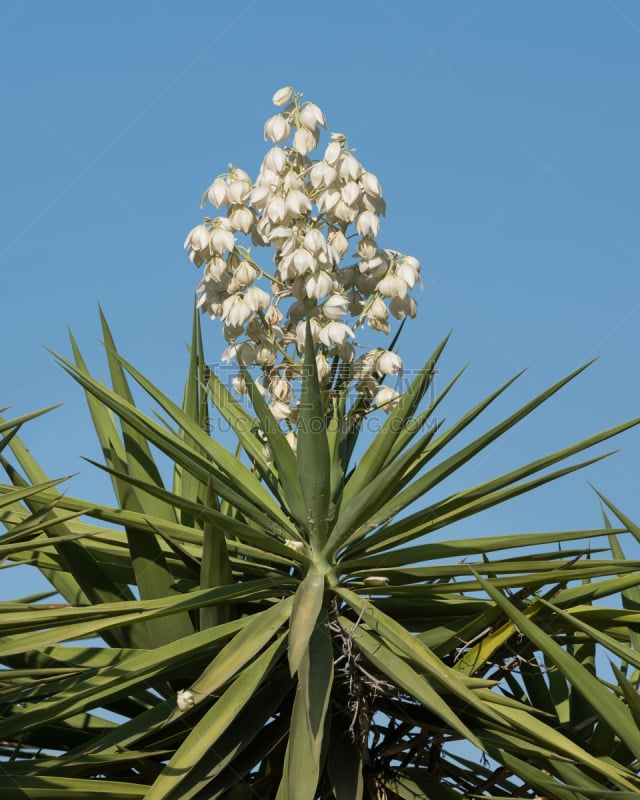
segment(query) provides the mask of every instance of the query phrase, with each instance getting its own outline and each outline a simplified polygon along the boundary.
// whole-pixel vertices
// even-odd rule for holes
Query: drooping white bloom
[[[347,324],[331,321],[319,332],[318,338],[327,348],[345,343],[348,337],[352,338],[356,337],[353,331]]]
[[[389,309],[395,318],[399,320],[405,319],[406,317],[415,318],[417,311],[417,305],[415,300],[408,294],[403,297],[397,296],[392,298],[389,304]]]
[[[375,403],[377,407],[381,408],[388,413],[398,406],[400,402],[401,396],[398,392],[390,387],[384,386],[377,391],[375,399]]]
[[[273,399],[282,402],[289,402],[293,396],[293,389],[290,382],[284,377],[279,376],[273,379],[272,379],[269,385],[269,391]]]
[[[222,319],[230,325],[235,326],[243,326],[251,316],[252,310],[240,293],[229,296],[222,305]]]
[[[339,257],[343,257],[348,249],[349,245],[347,238],[341,230],[334,230],[329,234],[328,241],[330,246],[335,250]]]
[[[316,356],[316,364],[319,380],[321,384],[325,379],[330,375],[331,369],[326,357],[322,352]]]
[[[318,141],[318,137],[315,131],[309,130],[306,128],[299,128],[294,135],[293,142],[293,148],[303,156],[312,151],[316,148]]]
[[[306,322],[299,322],[296,326],[296,341],[298,352],[304,352],[306,337]],[[317,319],[312,318],[309,320],[312,338],[314,344],[317,344],[322,327]]]
[[[336,294],[332,294],[325,302],[322,307],[323,316],[327,319],[335,321],[341,319],[347,312],[348,301],[344,296]]]
[[[212,183],[207,192],[207,196],[210,202],[217,208],[219,208],[228,202],[227,185],[223,179],[219,177]]]
[[[281,147],[273,146],[264,157],[263,164],[276,175],[282,174],[286,166],[287,162],[285,151]]]
[[[233,229],[247,233],[250,231],[254,221],[254,217],[250,209],[245,206],[240,206],[233,209],[229,217],[229,221]]]
[[[293,216],[300,216],[310,211],[312,207],[310,202],[306,195],[300,190],[293,189],[287,193],[286,200],[286,208]]]
[[[272,223],[277,225],[285,220],[287,215],[287,207],[284,198],[278,195],[271,197],[266,204],[263,212]]]
[[[377,283],[377,289],[383,296],[392,298],[397,297],[404,298],[407,292],[407,284],[398,276],[390,273]]]
[[[258,272],[248,261],[242,261],[235,270],[233,274],[233,279],[240,287],[246,287],[252,284],[256,279]]]
[[[215,253],[221,255],[228,250],[233,250],[235,243],[235,237],[232,232],[219,225],[211,230],[209,246],[212,253]]]
[[[402,374],[403,366],[402,358],[394,352],[385,350],[377,358],[375,367],[378,374],[381,375],[391,375]]]
[[[330,292],[333,282],[331,276],[326,272],[322,270],[310,275],[305,282],[305,290],[308,298],[318,300],[320,299]]]
[[[258,311],[266,309],[269,305],[271,301],[271,296],[265,291],[256,286],[253,286],[244,293],[244,301],[251,311]]]
[[[204,223],[196,226],[190,231],[185,240],[184,245],[184,249],[191,248],[196,251],[208,249],[211,236],[211,230]]]
[[[283,106],[290,102],[293,96],[294,92],[293,87],[289,86],[285,86],[275,92],[273,96],[272,101],[275,106]]]
[[[336,141],[332,141],[327,147],[324,155],[324,159],[329,165],[334,166],[336,165],[340,157],[342,152],[342,148],[340,142]]]
[[[300,122],[303,127],[313,131],[320,125],[326,128],[326,123],[324,115],[320,108],[316,105],[312,103],[307,103],[300,113]]]
[[[371,236],[375,238],[379,232],[379,218],[371,211],[366,210],[359,214],[356,220],[356,231],[362,236]]]
[[[275,143],[285,142],[290,137],[291,128],[287,119],[283,116],[279,114],[269,118],[265,124],[264,131],[264,137]]]
[[[254,358],[256,363],[260,366],[271,366],[275,363],[277,356],[277,351],[270,343],[264,343],[259,345],[256,349]]]
[[[381,197],[382,191],[378,178],[372,173],[365,171],[363,171],[360,177],[360,183],[365,192],[372,197]]]
[[[278,401],[275,401],[269,404],[269,408],[273,416],[278,422],[289,418],[293,415],[293,410],[289,404]]]
[[[232,386],[235,391],[240,395],[244,395],[248,394],[248,392],[245,378],[242,374],[238,374],[233,377],[232,382]]]
[[[227,192],[229,202],[237,204],[244,203],[249,196],[253,188],[251,182],[247,180],[236,178],[230,182]]]
[[[354,181],[350,179],[343,187],[341,191],[341,196],[345,203],[352,205],[356,203],[360,197],[361,193],[359,185]]]
[[[327,250],[327,244],[321,232],[316,228],[309,228],[306,232],[304,238],[303,243],[306,250],[315,255],[315,254],[323,252]]]
[[[351,153],[345,153],[340,162],[338,169],[339,176],[344,180],[358,180],[358,179],[362,173],[362,166]]]

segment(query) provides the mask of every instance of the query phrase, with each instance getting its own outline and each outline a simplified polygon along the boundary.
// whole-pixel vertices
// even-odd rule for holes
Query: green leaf
[[[290,671],[293,677],[297,672],[307,648],[318,619],[325,595],[325,581],[324,576],[316,572],[310,572],[299,585],[293,600],[293,606],[291,614],[288,650],[288,656]]]
[[[297,463],[297,472],[306,508],[307,524],[311,545],[316,552],[320,552],[327,540],[329,510],[331,499],[331,485],[329,447],[321,391],[319,383],[315,358],[315,348],[308,319],[306,325],[306,339],[298,420]]]

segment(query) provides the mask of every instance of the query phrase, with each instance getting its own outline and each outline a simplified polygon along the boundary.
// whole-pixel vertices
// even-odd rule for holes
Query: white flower
[[[395,318],[401,320],[407,317],[415,318],[417,311],[417,305],[415,300],[408,294],[403,297],[397,296],[392,298],[389,305],[389,309]]]
[[[250,209],[244,206],[239,206],[233,210],[229,217],[229,221],[234,230],[238,230],[248,234],[254,222],[254,217]]]
[[[313,187],[317,189],[323,186],[327,187],[333,183],[337,177],[337,173],[336,169],[325,161],[320,161],[312,167],[308,176]]]
[[[360,197],[361,191],[359,185],[354,181],[348,181],[343,187],[341,191],[341,196],[345,203],[352,205],[356,203]]]
[[[357,252],[363,259],[368,260],[373,259],[376,255],[378,251],[376,240],[369,237],[364,237],[357,243]]]
[[[356,229],[360,236],[371,236],[375,238],[378,234],[379,230],[379,220],[375,214],[371,211],[364,211],[358,215],[356,222]]]
[[[306,324],[303,320],[296,325],[296,338],[297,348],[300,353],[304,352],[306,337]],[[320,324],[317,319],[311,317],[310,324],[312,338],[314,345],[317,345],[319,336],[322,329]]]
[[[293,148],[303,156],[312,151],[316,148],[318,141],[317,132],[309,130],[306,128],[299,128],[294,135],[293,142]]]
[[[279,196],[273,196],[267,203],[264,209],[264,213],[271,222],[277,225],[285,220],[287,215],[287,208],[283,197]]]
[[[281,174],[285,169],[287,162],[285,151],[279,147],[275,146],[270,149],[264,158],[263,163],[267,168],[277,175]]]
[[[326,128],[326,123],[323,112],[321,110],[318,106],[312,103],[307,103],[300,113],[300,122],[303,127],[313,131],[320,125]]]
[[[372,320],[383,321],[387,321],[389,312],[385,303],[378,297],[376,297],[367,310],[367,319],[371,322]]]
[[[250,197],[250,202],[253,207],[261,211],[267,204],[272,195],[272,190],[270,186],[264,185],[258,185],[252,191]]]
[[[204,224],[200,224],[192,229],[186,237],[184,245],[185,249],[190,247],[194,250],[203,250],[209,247],[211,232],[209,228]]]
[[[305,233],[304,240],[304,246],[311,254],[315,254],[326,251],[327,245],[323,235],[317,228],[311,228]]]
[[[234,294],[225,299],[222,305],[222,320],[233,326],[243,326],[251,316],[252,310],[241,294]]]
[[[270,304],[271,300],[271,296],[265,291],[255,286],[253,286],[245,292],[244,299],[246,304],[252,312],[266,309]]]
[[[403,367],[403,363],[400,356],[390,351],[383,351],[376,360],[376,370],[379,375],[394,375],[402,373]]]
[[[244,287],[248,286],[255,281],[258,273],[256,269],[247,261],[242,261],[235,270],[233,274],[233,278],[239,286]]]
[[[355,334],[350,327],[343,323],[331,321],[319,332],[318,338],[328,349],[335,344],[340,345],[346,342],[348,337],[354,338]]]
[[[322,352],[316,356],[316,365],[319,379],[320,383],[324,382],[325,378],[329,376],[331,369],[326,357]]]
[[[293,216],[300,216],[310,211],[312,207],[310,201],[303,192],[295,189],[293,189],[287,193],[286,200],[286,208]]]
[[[269,408],[276,421],[281,421],[290,418],[293,413],[291,406],[286,403],[275,401],[269,404]]]
[[[177,706],[180,711],[184,712],[192,708],[195,704],[195,699],[193,693],[189,690],[178,690],[177,695]]]
[[[407,289],[407,285],[401,278],[390,273],[388,275],[378,282],[376,287],[380,294],[386,297],[398,297],[402,298],[406,295]]]
[[[233,179],[229,185],[227,191],[229,202],[238,204],[243,203],[249,196],[252,190],[252,185],[250,181],[241,179]]]
[[[338,219],[347,223],[351,223],[355,218],[357,211],[350,205],[340,199],[333,210],[333,215]]]
[[[291,130],[288,120],[283,115],[274,115],[267,120],[264,129],[264,135],[265,139],[269,139],[274,143],[286,141],[289,138]]]
[[[324,317],[330,320],[338,320],[344,316],[347,312],[347,299],[341,295],[333,294],[325,301],[322,307],[322,312]]]
[[[296,274],[299,275],[303,275],[308,270],[314,271],[316,268],[316,262],[312,254],[308,250],[301,248],[292,253],[292,259]]]
[[[360,183],[365,192],[372,197],[381,197],[382,193],[380,184],[376,176],[370,172],[364,171],[360,177]]]
[[[321,270],[309,276],[305,283],[305,289],[307,297],[318,300],[330,292],[333,282],[331,276],[326,272]]]
[[[378,391],[375,398],[375,405],[388,413],[398,406],[400,401],[401,395],[391,387],[383,386]]]
[[[347,238],[341,230],[331,231],[328,237],[329,245],[335,250],[339,257],[342,257],[348,249],[349,245]]]
[[[274,347],[267,343],[259,345],[255,352],[255,362],[260,366],[272,366],[275,362],[277,357],[277,353]]]
[[[284,377],[279,376],[273,379],[272,379],[269,385],[269,390],[273,399],[282,402],[289,402],[293,396],[293,390],[290,382]]]
[[[228,202],[227,185],[223,178],[217,178],[210,186],[207,192],[207,196],[210,202],[217,208],[219,208]]]
[[[341,199],[340,192],[334,189],[330,189],[320,193],[316,199],[316,205],[320,211],[330,212],[337,204]]]
[[[232,378],[232,387],[238,394],[242,395],[246,395],[248,392],[246,382],[244,376],[240,374],[237,375]]]
[[[289,86],[285,86],[275,92],[273,96],[272,101],[275,106],[283,106],[287,104],[292,99],[294,92],[293,87]]]
[[[207,264],[204,274],[205,280],[217,283],[221,282],[227,267],[227,264],[225,260],[219,256],[214,256]]]
[[[235,243],[235,238],[232,232],[220,226],[218,226],[211,231],[210,242],[210,248],[211,252],[221,255],[228,250],[233,250]]]
[[[338,141],[332,141],[327,147],[325,151],[324,159],[329,165],[334,166],[337,162],[341,155],[342,151],[341,143]]]
[[[353,155],[349,153],[345,153],[341,160],[338,169],[339,176],[344,180],[358,180],[363,171],[361,165]]]

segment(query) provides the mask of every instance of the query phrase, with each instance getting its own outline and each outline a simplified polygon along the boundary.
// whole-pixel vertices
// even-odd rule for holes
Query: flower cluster
[[[323,111],[287,86],[275,93],[272,102],[282,110],[267,120],[263,136],[272,143],[255,181],[243,170],[229,164],[228,171],[218,176],[204,193],[203,206],[209,201],[220,213],[191,229],[184,244],[194,265],[205,267],[203,279],[198,288],[198,305],[213,318],[221,318],[227,346],[222,359],[259,367],[262,373],[255,386],[266,396],[275,418],[295,423],[295,380],[299,377],[308,318],[316,350],[316,362],[320,381],[327,387],[341,364],[356,383],[356,389],[387,411],[397,403],[398,393],[379,384],[384,376],[400,374],[403,362],[397,354],[381,347],[366,351],[356,340],[356,331],[366,324],[374,331],[390,334],[390,317],[400,320],[416,315],[416,303],[410,292],[420,281],[420,264],[416,258],[378,247],[377,239],[385,205],[379,180],[358,161],[343,134],[333,132],[321,158],[314,158],[325,123]],[[272,263],[268,268],[259,264],[251,248],[272,248]],[[236,392],[247,393],[245,378],[239,373],[232,383]]]

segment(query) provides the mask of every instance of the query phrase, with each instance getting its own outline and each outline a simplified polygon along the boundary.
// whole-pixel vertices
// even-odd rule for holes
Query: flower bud
[[[293,96],[294,92],[293,87],[289,86],[285,86],[275,92],[273,96],[272,101],[275,106],[283,106],[290,102]]]
[[[363,171],[360,177],[360,183],[365,192],[372,197],[381,197],[382,193],[381,186],[376,176],[372,173],[365,171]]]
[[[223,178],[217,178],[208,189],[207,196],[210,202],[217,208],[219,208],[228,202],[227,185]]]
[[[193,693],[189,690],[178,690],[177,695],[177,706],[180,711],[184,712],[194,707],[195,703],[195,699]]]
[[[284,544],[296,552],[300,553],[304,552],[304,543],[298,540],[286,539]],[[292,432],[286,436],[286,437],[289,442],[289,437]],[[295,453],[295,450],[292,446],[292,448]]]

